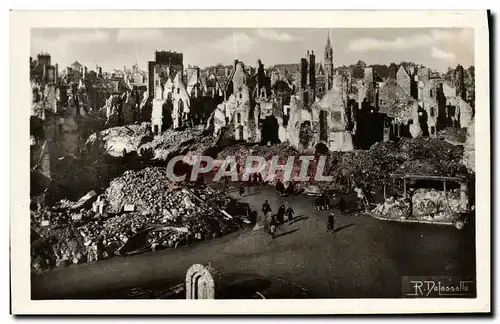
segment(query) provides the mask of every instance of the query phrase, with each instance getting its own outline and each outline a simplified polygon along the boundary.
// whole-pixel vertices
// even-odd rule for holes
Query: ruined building
[[[170,52],[156,52],[156,61],[149,62],[149,74],[148,89],[152,107],[151,120],[154,135],[159,135],[168,128],[178,129],[184,127],[194,127],[198,126],[203,127],[218,103],[222,102],[224,92],[215,76],[210,76],[208,80],[202,77],[200,69],[194,66],[188,66],[184,74],[182,53]]]
[[[263,64],[259,60],[257,71],[254,75],[249,74],[245,68],[243,63],[236,60],[233,74],[229,78],[227,93],[229,97],[222,103],[217,106],[214,118],[214,135],[218,136],[224,129],[233,129],[233,139],[256,143],[271,144],[280,142],[289,141],[291,145],[303,149],[307,149],[322,144],[331,150],[342,151],[353,149],[353,142],[350,128],[353,123],[353,114],[349,106],[348,91],[349,87],[348,80],[340,75],[332,76],[330,88],[319,99],[317,95],[316,72],[317,68],[315,55],[313,51],[308,51],[306,57],[300,60],[299,71],[295,86],[288,89],[292,91],[289,101],[286,105],[283,98],[275,92],[271,81],[272,77],[265,76]]]
[[[331,89],[333,84],[334,66],[333,49],[330,38],[330,34],[328,33],[322,62],[317,62],[315,57],[314,69],[309,69],[314,71],[315,78],[314,82],[315,88],[315,96],[321,98],[327,91]],[[278,64],[271,67],[267,70],[268,76],[270,78],[271,86],[273,86],[280,81],[292,84],[292,87],[298,88],[299,79],[301,74],[301,63],[297,64]]]

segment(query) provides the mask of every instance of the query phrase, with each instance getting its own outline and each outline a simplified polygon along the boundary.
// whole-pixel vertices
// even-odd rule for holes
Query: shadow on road
[[[336,229],[333,231],[335,233],[342,230],[352,226],[357,225],[353,223],[351,224],[349,224]]]
[[[239,196],[243,198],[245,197],[257,195],[262,194],[259,192],[250,193],[248,192],[244,192],[246,193],[242,196]]]
[[[295,229],[284,233],[278,234],[275,236],[275,238],[284,236],[295,232],[299,230],[300,229]]]
[[[295,223],[300,221],[309,219],[309,217],[307,216],[300,216],[298,217],[293,219],[287,224],[291,225]]]

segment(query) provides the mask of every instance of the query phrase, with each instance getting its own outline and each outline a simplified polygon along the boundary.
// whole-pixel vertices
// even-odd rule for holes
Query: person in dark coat
[[[258,184],[258,177],[256,173],[253,173],[251,176],[251,181],[254,186],[257,186]]]
[[[240,196],[243,196],[245,192],[245,188],[243,183],[241,183],[240,186],[239,190]]]
[[[335,218],[335,216],[333,212],[332,211],[328,217],[327,231],[331,231],[334,232],[335,226],[334,222],[335,222],[334,216]]]
[[[279,208],[277,214],[277,219],[280,224],[283,224],[285,222],[285,218],[286,208],[284,204],[282,204]]]
[[[294,210],[289,206],[286,211],[287,220],[289,221],[293,220],[294,214]]]
[[[263,184],[263,180],[262,175],[259,171],[259,173],[257,173],[256,178],[259,185],[262,185]]]
[[[277,220],[276,215],[272,215],[269,223],[270,233],[273,239],[274,239],[276,235],[276,231],[278,224],[279,226],[279,221]]]
[[[269,203],[268,200],[265,200],[265,203],[263,204],[262,211],[265,215],[267,212],[271,212],[271,208]]]
[[[342,196],[338,203],[338,209],[339,209],[341,213],[345,213],[346,211],[346,203]]]
[[[278,180],[275,187],[276,191],[279,195],[282,195],[284,191],[284,185],[282,181],[280,180]]]

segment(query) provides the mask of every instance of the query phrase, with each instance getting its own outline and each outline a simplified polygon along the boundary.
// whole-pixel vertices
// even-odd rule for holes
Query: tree
[[[367,64],[363,61],[359,60],[358,61],[356,64],[356,66],[357,66],[362,69],[366,68]]]

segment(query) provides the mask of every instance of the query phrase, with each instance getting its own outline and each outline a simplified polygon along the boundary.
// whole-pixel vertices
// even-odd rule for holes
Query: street
[[[366,215],[354,213],[341,215],[336,211],[334,232],[326,232],[328,211],[316,211],[313,207],[314,198],[305,196],[279,197],[271,187],[260,187],[240,198],[236,188],[230,193],[259,212],[264,200],[268,200],[274,213],[284,201],[294,209],[296,220],[278,228],[276,239],[272,240],[263,230],[257,231],[247,229],[214,240],[198,243],[192,246],[147,253],[128,257],[117,257],[91,264],[81,265],[39,274],[32,274],[32,299],[73,298],[123,298],[112,293],[128,288],[151,285],[168,287],[182,283],[187,269],[194,263],[209,263],[223,272],[272,280],[285,280],[303,287],[311,298],[400,298],[402,276],[475,276],[475,247],[473,238],[466,231],[458,231],[452,227],[420,224],[409,224],[377,220]]]

